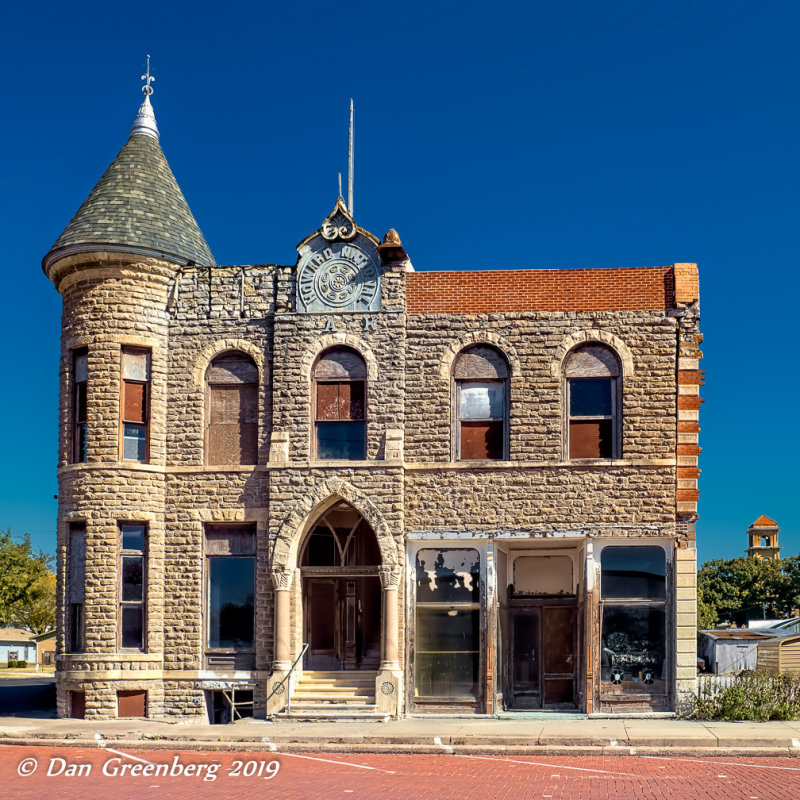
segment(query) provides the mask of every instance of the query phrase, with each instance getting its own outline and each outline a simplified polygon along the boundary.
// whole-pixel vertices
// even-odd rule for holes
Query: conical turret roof
[[[110,250],[129,252],[163,258],[181,264],[192,262],[202,266],[214,265],[215,261],[166,160],[159,143],[159,136],[150,100],[147,95],[139,110],[128,140],[43,260],[45,272],[57,258],[71,253]]]

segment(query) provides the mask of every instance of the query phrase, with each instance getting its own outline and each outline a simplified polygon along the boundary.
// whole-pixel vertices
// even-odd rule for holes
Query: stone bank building
[[[378,717],[431,713],[510,714],[533,710],[590,712],[671,711],[696,684],[695,553],[699,391],[698,276],[694,263],[648,268],[415,272],[393,229],[382,240],[358,226],[341,197],[321,224],[278,264],[218,266],[165,160],[148,95],[123,148],[43,260],[44,271],[63,298],[60,382],[57,687],[60,715],[104,719],[120,716],[175,717]]]

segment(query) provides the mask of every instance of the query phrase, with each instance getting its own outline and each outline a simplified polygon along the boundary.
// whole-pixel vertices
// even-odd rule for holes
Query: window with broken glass
[[[666,562],[664,549],[656,546],[606,546],[601,553],[601,678],[602,692],[621,693],[640,692],[662,694],[666,692]]]
[[[428,548],[417,551],[415,581],[416,595],[415,658],[415,698],[479,699],[480,694],[480,556],[477,550],[469,548]]]
[[[315,455],[319,459],[363,460],[366,456],[366,365],[362,357],[350,348],[338,347],[327,350],[319,357],[314,366],[313,377],[315,440]]]
[[[141,523],[119,523],[120,539],[120,569],[119,590],[120,648],[146,650],[145,626],[146,622],[146,559],[147,527]]]
[[[122,460],[148,462],[148,448],[149,414],[151,365],[151,355],[149,350],[127,347],[122,349],[122,387],[121,410],[122,446]]]
[[[254,642],[256,533],[253,525],[207,525],[205,529],[207,566],[207,646],[209,650],[236,651],[252,651]]]
[[[461,352],[454,365],[455,449],[459,460],[503,459],[507,457],[508,383],[508,365],[503,355],[492,347],[484,346],[472,346]]]
[[[72,371],[73,381],[72,404],[72,447],[71,462],[76,463],[85,462],[87,457],[86,445],[87,427],[87,398],[88,376],[88,351],[85,347],[73,351],[73,367]]]

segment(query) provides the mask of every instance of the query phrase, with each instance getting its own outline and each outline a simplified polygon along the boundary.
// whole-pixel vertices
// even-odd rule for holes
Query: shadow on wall
[[[54,717],[56,713],[56,698],[55,681],[54,677],[31,678],[10,678],[2,677],[0,681],[0,716],[8,716],[41,718]]]

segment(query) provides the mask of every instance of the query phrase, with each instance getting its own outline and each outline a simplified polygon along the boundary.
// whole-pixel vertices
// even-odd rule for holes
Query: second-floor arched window
[[[210,465],[245,465],[257,463],[258,447],[258,370],[254,360],[244,353],[233,351],[224,353],[213,359],[206,373],[207,394],[206,443],[206,463]]]
[[[459,460],[488,459],[503,459],[508,457],[508,384],[509,368],[505,357],[492,346],[476,345],[464,349],[459,355],[454,365],[455,451]]]
[[[366,458],[366,365],[361,355],[351,348],[337,347],[326,350],[319,356],[313,367],[313,385],[314,451],[317,459],[362,460]]]
[[[606,346],[598,344],[586,344],[575,348],[567,357],[564,367],[567,415],[567,453],[569,459],[598,458],[608,459],[620,457],[620,362],[615,352]]]

